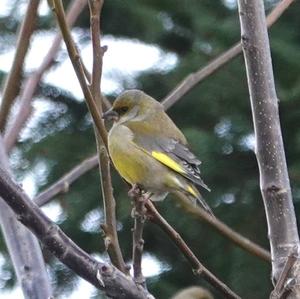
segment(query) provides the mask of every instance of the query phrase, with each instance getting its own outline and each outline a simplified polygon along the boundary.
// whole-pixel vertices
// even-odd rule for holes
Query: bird
[[[131,90],[126,90],[115,99],[111,108],[102,114],[103,120],[113,120],[113,124],[108,134],[108,150],[112,161],[116,169],[124,180],[133,187],[137,186],[149,194],[152,201],[162,200],[170,193],[182,192],[193,202],[197,202],[207,212],[212,215],[212,211],[208,205],[204,200],[196,186],[199,186],[209,191],[211,191],[201,178],[199,167],[201,163],[200,161],[191,150],[185,137],[180,130],[166,113],[162,104],[147,94],[140,90],[133,89]]]

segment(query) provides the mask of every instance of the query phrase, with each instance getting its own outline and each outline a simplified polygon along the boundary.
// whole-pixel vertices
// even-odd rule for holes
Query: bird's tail
[[[188,184],[185,191],[187,193],[188,197],[195,205],[199,205],[209,214],[214,217],[215,217],[211,209],[202,196],[198,190],[194,185]]]

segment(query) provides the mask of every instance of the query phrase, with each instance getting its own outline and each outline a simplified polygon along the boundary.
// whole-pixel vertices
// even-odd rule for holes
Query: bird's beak
[[[118,120],[119,116],[118,113],[111,108],[110,109],[106,111],[106,112],[102,114],[102,119],[109,120],[114,120],[114,121]]]

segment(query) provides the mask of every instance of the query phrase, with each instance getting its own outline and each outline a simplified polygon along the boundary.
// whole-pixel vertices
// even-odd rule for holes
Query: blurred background
[[[112,101],[123,89],[140,88],[160,101],[188,74],[195,71],[239,40],[240,32],[236,0],[154,0],[140,1],[106,0],[102,14],[102,45],[107,45],[108,49],[104,56],[102,91]],[[239,56],[187,94],[168,112],[187,137],[193,150],[203,162],[201,169],[203,178],[213,192],[203,194],[216,216],[232,228],[265,248],[269,248],[264,210],[259,188],[258,170],[254,152],[254,139],[251,113],[243,57]],[[24,128],[16,146],[11,152],[10,161],[15,175],[31,198],[54,182],[79,162],[96,152],[92,123],[64,46],[63,45],[54,65],[41,81],[33,102],[34,112]],[[271,290],[270,275],[270,265],[244,251],[226,239],[209,226],[184,212],[169,196],[165,201],[157,205],[162,214],[183,237],[203,264],[240,295],[244,298],[267,298]],[[275,77],[280,106],[281,122],[297,216],[300,210],[300,41],[300,5],[295,3],[284,14],[270,30],[270,36]],[[73,184],[68,193],[57,197],[43,209],[80,247],[100,259],[106,260],[100,226],[104,222],[98,170],[94,169]],[[222,297],[204,281],[194,276],[190,266],[165,234],[153,224],[147,223],[145,229],[145,252],[143,265],[150,292],[162,299],[170,298],[176,291],[191,285],[199,284],[208,288],[218,298]],[[0,5],[0,82],[4,79],[11,66],[17,38],[16,31],[23,18],[28,1],[16,0],[1,0]],[[103,298],[97,290],[80,279],[48,253],[44,252],[55,293],[57,298]],[[45,0],[39,6],[39,21],[26,62],[24,78],[38,67],[51,44],[57,30],[55,20]],[[114,192],[117,202],[118,231],[121,245],[126,261],[130,264],[132,251],[131,230],[133,223],[130,213],[132,208],[124,185],[118,175],[113,171]],[[0,298],[21,298],[21,290],[15,286],[16,280],[3,239],[0,234]],[[87,67],[91,67],[91,47],[89,31],[89,15],[87,7],[79,18],[72,31]],[[270,11],[278,1],[265,1],[266,10]],[[63,1],[66,6],[71,1]]]

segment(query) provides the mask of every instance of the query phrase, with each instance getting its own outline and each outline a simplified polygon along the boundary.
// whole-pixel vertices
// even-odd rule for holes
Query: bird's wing
[[[154,158],[174,171],[180,174],[185,177],[189,180],[196,184],[201,186],[209,191],[210,190],[200,177],[200,173],[199,166],[201,162],[190,150],[187,146],[183,144],[179,141],[173,138],[161,137],[161,136],[154,138],[152,136],[142,135],[134,136],[134,143],[149,154]]]

